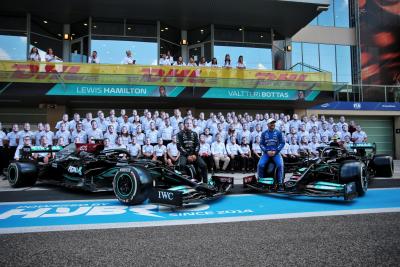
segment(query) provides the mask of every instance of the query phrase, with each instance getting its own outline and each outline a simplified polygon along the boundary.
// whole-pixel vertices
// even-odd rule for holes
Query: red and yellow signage
[[[45,63],[0,61],[0,82],[64,83],[110,84],[135,84],[150,85],[183,86],[219,87],[240,88],[290,89],[302,90],[311,89],[328,91],[332,89],[331,80],[332,82],[331,73],[323,72],[299,72],[264,70],[249,70],[195,67],[155,66],[133,65],[86,64],[68,63]]]

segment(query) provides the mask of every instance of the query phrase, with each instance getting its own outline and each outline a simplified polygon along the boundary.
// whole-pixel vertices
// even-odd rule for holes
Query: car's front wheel
[[[346,161],[348,162],[344,162],[340,169],[340,182],[345,183],[355,182],[356,186],[356,190],[358,194],[358,196],[364,196],[368,188],[368,184],[369,180],[368,173],[366,165],[362,162],[358,161]]]
[[[113,181],[113,188],[115,195],[120,202],[130,205],[139,204],[143,203],[148,197],[152,186],[152,178],[145,168],[137,167],[130,167],[128,168],[121,168],[115,175]]]

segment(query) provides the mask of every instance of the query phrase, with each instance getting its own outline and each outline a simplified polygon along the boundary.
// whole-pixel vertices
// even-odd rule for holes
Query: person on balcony
[[[127,50],[126,53],[126,57],[123,59],[122,64],[127,64],[131,65],[135,64],[136,60],[134,60],[132,54],[131,50]]]
[[[91,64],[99,64],[100,62],[100,60],[98,56],[97,51],[93,51],[91,56],[88,59],[88,63]]]

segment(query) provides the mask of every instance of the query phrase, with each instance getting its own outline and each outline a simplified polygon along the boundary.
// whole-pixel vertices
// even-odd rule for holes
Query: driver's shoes
[[[285,190],[283,184],[279,184],[278,187],[277,192],[284,192]]]

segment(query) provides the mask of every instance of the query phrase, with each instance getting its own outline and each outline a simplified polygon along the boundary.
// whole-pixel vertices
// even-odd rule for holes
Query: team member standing
[[[91,56],[88,59],[88,63],[91,64],[99,64],[100,62],[100,60],[97,54],[97,51],[93,51]]]
[[[246,69],[246,65],[244,64],[243,57],[241,54],[238,59],[237,66],[236,65],[237,69]]]
[[[2,173],[3,168],[7,168],[8,158],[4,148],[3,141],[4,140],[6,139],[6,135],[4,131],[2,131],[2,124],[0,121],[0,170]]]
[[[284,171],[283,160],[280,154],[281,149],[284,147],[284,142],[283,138],[282,133],[275,129],[275,119],[269,118],[267,122],[268,129],[262,133],[261,138],[260,146],[263,152],[263,155],[260,160],[258,164],[257,169],[258,178],[262,178],[264,175],[264,170],[267,163],[269,159],[273,160],[277,168],[277,176],[279,186],[279,190],[283,190]]]
[[[179,166],[184,166],[188,163],[194,164],[200,171],[203,183],[208,183],[208,177],[207,166],[200,156],[198,155],[200,147],[199,139],[197,134],[191,130],[193,125],[192,124],[192,119],[188,118],[184,120],[184,129],[177,134],[177,146],[180,153],[181,154],[179,162]]]
[[[132,65],[135,64],[136,60],[134,60],[132,54],[131,50],[127,50],[126,53],[126,57],[123,59],[122,64],[128,64]]]

